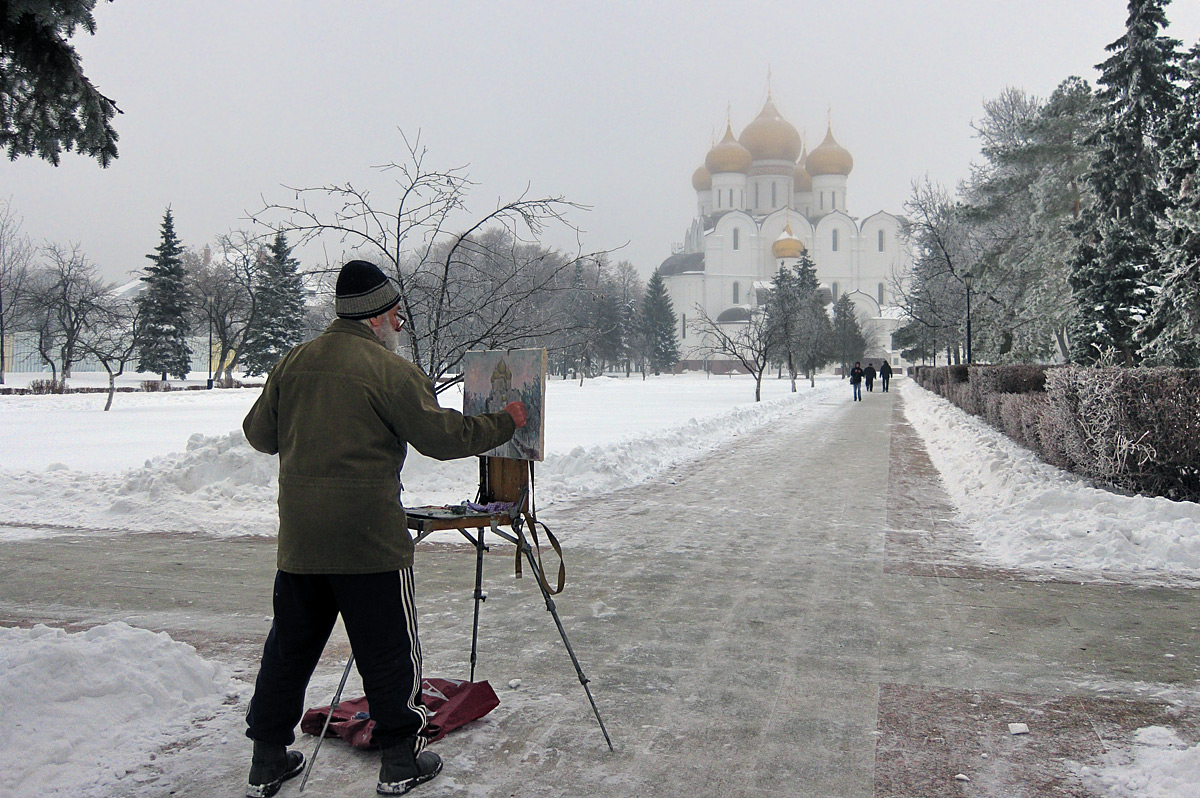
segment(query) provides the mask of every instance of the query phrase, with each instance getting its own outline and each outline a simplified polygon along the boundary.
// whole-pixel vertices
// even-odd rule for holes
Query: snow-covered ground
[[[1044,462],[978,418],[968,415],[940,397],[908,382],[904,390],[907,416],[924,440],[930,456],[958,510],[959,520],[974,536],[975,548],[962,553],[990,565],[1093,579],[1107,575],[1136,579],[1143,584],[1200,579],[1200,504],[1120,494],[1090,486],[1084,480]]]
[[[257,389],[118,395],[111,412],[103,414],[104,395],[0,397],[0,504],[5,508],[0,541],[57,534],[112,534],[114,529],[188,534],[274,534],[275,459],[252,452],[238,430]],[[0,705],[6,721],[0,735],[0,795],[21,795],[37,780],[40,795],[98,796],[182,728],[199,737],[238,689],[221,668],[161,634],[112,623],[79,634],[50,629],[0,629]],[[1046,465],[991,428],[905,380],[898,380],[907,409],[977,546],[968,555],[990,564],[1091,577],[1107,573],[1154,581],[1200,578],[1200,505],[1111,494]],[[779,419],[837,413],[850,394],[839,380],[824,380],[790,395],[786,381],[766,380],[763,403],[754,404],[750,380],[687,375],[646,380],[608,378],[579,383],[551,381],[548,388],[547,460],[537,468],[540,508],[634,484],[728,443],[731,438]],[[1156,729],[1146,729],[1123,759],[1090,775],[1114,795],[1186,797],[1200,780],[1200,747],[1188,748]],[[406,504],[453,503],[473,497],[474,461],[436,463],[413,453],[404,470]],[[79,678],[82,662],[103,662],[104,679]]]

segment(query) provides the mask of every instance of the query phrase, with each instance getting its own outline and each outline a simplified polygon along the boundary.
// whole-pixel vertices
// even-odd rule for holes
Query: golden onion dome
[[[695,170],[692,176],[692,183],[693,187],[697,192],[710,190],[712,186],[712,179],[711,175],[706,166],[702,165]]]
[[[744,129],[739,139],[740,143],[749,150],[755,160],[783,160],[795,162],[801,151],[801,138],[799,132],[779,114],[769,95],[767,101],[758,117]]]
[[[750,152],[735,139],[730,125],[727,121],[727,130],[723,139],[709,151],[705,159],[705,166],[710,175],[729,172],[739,172],[744,174],[750,167],[752,160]]]
[[[791,230],[790,222],[786,225],[785,229],[772,245],[772,252],[774,257],[778,259],[783,258],[798,258],[805,250],[805,246],[802,241],[795,237]]]
[[[805,166],[807,154],[803,151],[794,170],[794,192],[811,192],[812,188],[812,179]]]
[[[853,159],[850,153],[836,142],[829,126],[826,136],[820,145],[813,150],[807,157],[805,164],[808,172],[811,176],[828,175],[849,175],[853,167]]]

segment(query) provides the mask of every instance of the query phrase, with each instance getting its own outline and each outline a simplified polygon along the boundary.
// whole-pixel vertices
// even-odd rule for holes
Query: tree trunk
[[[112,405],[115,392],[115,374],[110,370],[108,370],[109,380],[109,386],[106,404],[103,410],[107,412],[109,411]]]

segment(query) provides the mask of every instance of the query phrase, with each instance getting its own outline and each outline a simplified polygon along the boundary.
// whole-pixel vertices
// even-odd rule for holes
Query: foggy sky
[[[30,158],[0,164],[0,188],[35,241],[77,242],[109,279],[123,281],[147,265],[166,206],[171,205],[183,244],[198,247],[233,229],[254,229],[247,214],[292,195],[283,188],[347,182],[371,186],[377,199],[395,196],[371,166],[404,157],[402,131],[420,135],[435,169],[470,164],[472,213],[479,216],[528,189],[531,196],[560,195],[593,209],[573,216],[587,250],[617,248],[647,276],[682,238],[696,208],[689,177],[724,130],[727,108],[736,134],[758,114],[766,97],[769,71],[775,104],[811,147],[820,142],[830,113],[835,137],[855,157],[846,200],[851,214],[862,218],[880,209],[900,214],[914,179],[924,176],[953,188],[980,156],[970,123],[1008,85],[1045,98],[1070,74],[1094,80],[1106,46],[1122,34],[1127,4],[1113,0],[962,0],[904,3],[861,0],[814,2],[444,2],[119,0],[97,4],[97,34],[74,37],[88,75],[125,112],[117,118],[120,158],[107,170],[75,154],[58,167]],[[1189,48],[1200,35],[1200,2],[1178,0],[1168,7],[1172,35]],[[331,239],[324,248],[298,251],[303,267],[340,259],[341,244]],[[544,243],[574,249],[574,240],[556,233]]]

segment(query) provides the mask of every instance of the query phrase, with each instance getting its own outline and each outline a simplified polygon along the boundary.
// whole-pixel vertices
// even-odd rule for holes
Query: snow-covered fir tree
[[[146,285],[137,298],[142,323],[139,332],[138,371],[160,373],[164,382],[170,374],[184,380],[190,369],[192,354],[186,340],[187,332],[188,294],[185,282],[185,271],[182,258],[184,249],[175,232],[172,212],[169,206],[165,213],[161,229],[161,240],[154,253],[146,256],[153,264],[145,268],[141,281]]]
[[[1139,331],[1139,339],[1143,341],[1142,355],[1149,363],[1196,368],[1200,366],[1200,124],[1200,42],[1187,53],[1184,65],[1184,84],[1179,104],[1169,119],[1161,172],[1164,190],[1173,204],[1162,223],[1159,236],[1160,257],[1164,276],[1161,289],[1155,297],[1150,317]]]
[[[679,349],[676,334],[677,318],[673,308],[673,304],[660,273],[656,270],[648,282],[643,302],[643,321],[645,328],[649,366],[656,376],[663,370],[671,369],[679,362]]]
[[[1166,121],[1177,105],[1178,42],[1161,34],[1167,24],[1165,9],[1170,0],[1130,0],[1125,34],[1106,48],[1112,55],[1102,64],[1096,97],[1098,120],[1086,144],[1093,149],[1092,163],[1084,178],[1089,198],[1074,229],[1079,241],[1069,280],[1074,293],[1073,357],[1084,362],[1094,361],[1104,350],[1115,350],[1128,365],[1136,362],[1138,345],[1134,333],[1149,314],[1154,289],[1162,277],[1155,240],[1159,222],[1165,215],[1169,202],[1160,188],[1158,158]]]
[[[267,374],[283,355],[302,341],[305,330],[305,310],[304,287],[297,260],[291,257],[292,248],[287,244],[285,233],[279,231],[268,249],[257,272],[254,284],[255,311],[243,348],[241,363],[247,375]]]

